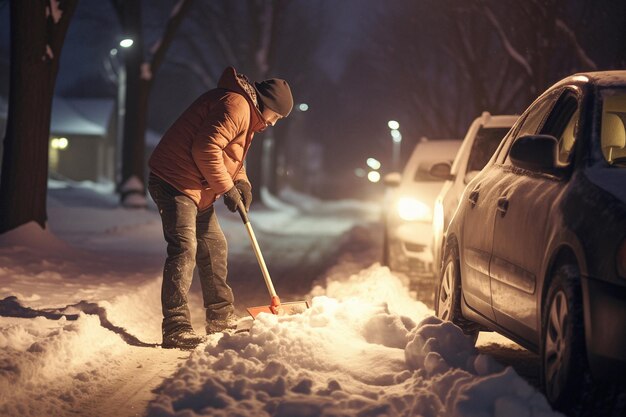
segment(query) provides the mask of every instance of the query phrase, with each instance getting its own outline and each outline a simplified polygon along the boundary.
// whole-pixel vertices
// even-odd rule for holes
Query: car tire
[[[435,303],[434,301],[436,315],[443,320],[450,321],[460,327],[466,335],[470,337],[475,342],[479,333],[479,326],[475,323],[468,320],[463,317],[461,309],[461,301],[462,293],[460,265],[457,246],[453,245],[446,250],[442,270],[439,276],[438,284],[435,290]]]
[[[594,391],[587,359],[585,343],[582,295],[580,284],[580,275],[577,267],[573,265],[563,265],[557,269],[550,284],[542,311],[541,368],[542,385],[547,398],[554,408],[566,413],[573,413],[577,415],[586,408],[585,403],[593,402]]]

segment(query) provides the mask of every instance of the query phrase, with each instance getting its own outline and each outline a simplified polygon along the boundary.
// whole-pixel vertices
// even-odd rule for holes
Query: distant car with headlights
[[[432,246],[434,263],[436,273],[441,264],[443,234],[458,205],[461,196],[466,186],[477,173],[481,171],[493,154],[506,134],[517,120],[520,115],[492,115],[488,112],[484,112],[473,121],[464,137],[463,142],[452,164],[442,163],[435,167],[438,177],[447,179],[435,201],[433,217],[433,242]]]
[[[435,307],[437,316],[457,323],[466,333],[475,335],[479,329],[495,330],[539,353],[541,358],[541,375],[547,398],[555,408],[568,413],[579,407],[591,407],[584,415],[610,415],[592,405],[598,400],[606,407],[625,403],[606,396],[625,391],[626,373],[626,70],[573,75],[555,84],[529,106],[504,139],[486,166],[467,186],[444,238],[444,262],[436,292]]]
[[[445,180],[431,176],[428,171],[436,163],[452,161],[461,145],[461,140],[442,139],[440,140],[423,140],[416,145],[401,175],[397,173],[388,174],[385,178],[385,184],[391,188],[385,200],[384,215],[384,232],[383,263],[393,271],[404,272],[414,276],[433,276],[433,268],[431,244],[432,240],[432,219],[434,202]]]

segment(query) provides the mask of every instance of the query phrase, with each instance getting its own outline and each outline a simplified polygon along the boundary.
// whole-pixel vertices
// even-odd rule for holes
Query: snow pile
[[[51,320],[41,317],[30,319],[11,319],[11,325],[0,327],[0,415],[57,415],[60,410],[70,410],[77,399],[82,397],[91,390],[93,382],[106,377],[106,371],[114,357],[125,349],[125,344],[118,336],[101,327],[98,317],[85,315],[80,313],[77,320],[69,321],[64,318],[57,320]],[[34,401],[38,398],[44,401]]]
[[[350,415],[367,416],[421,415],[425,417],[444,416],[554,416],[545,398],[509,368],[503,369],[492,358],[478,353],[471,342],[458,327],[433,317],[427,307],[409,297],[405,287],[385,268],[375,265],[341,281],[329,282],[325,295],[314,297],[311,308],[301,315],[282,317],[264,314],[259,315],[249,334],[213,336],[206,345],[195,351],[185,365],[159,388],[157,398],[149,405],[148,416],[225,416],[229,415],[297,417]]]
[[[108,319],[145,343],[160,343],[162,338],[161,329],[162,310],[160,294],[161,290],[162,278],[158,277],[142,285],[132,291],[125,292],[114,298],[111,302],[105,301],[98,303],[106,309]]]

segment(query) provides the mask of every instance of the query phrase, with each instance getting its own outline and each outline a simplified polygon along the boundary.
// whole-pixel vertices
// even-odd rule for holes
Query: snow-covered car
[[[451,139],[441,139],[439,140],[422,140],[415,147],[401,175],[397,173],[388,174],[385,178],[385,184],[390,187],[383,208],[384,225],[383,264],[395,271],[405,272],[413,276],[432,276],[433,272],[432,251],[431,247],[433,207],[436,198],[445,180],[430,175],[429,171],[434,164],[452,161],[461,145],[461,140]]]
[[[461,196],[466,186],[471,180],[487,163],[506,134],[517,120],[520,115],[492,115],[488,112],[484,112],[472,122],[464,138],[461,146],[452,164],[443,163],[442,166],[432,167],[440,172],[432,173],[446,180],[434,204],[433,223],[433,242],[432,246],[435,269],[437,273],[441,263],[441,246],[444,232],[457,207]]]
[[[479,329],[494,330],[539,353],[541,358],[541,375],[547,398],[557,409],[567,412],[590,399],[606,398],[607,392],[613,392],[626,378],[626,70],[572,75],[553,85],[530,105],[503,140],[486,166],[467,186],[444,238],[444,261],[436,291],[435,308],[438,316],[455,322],[468,334],[475,335]],[[613,390],[599,389],[606,384]]]

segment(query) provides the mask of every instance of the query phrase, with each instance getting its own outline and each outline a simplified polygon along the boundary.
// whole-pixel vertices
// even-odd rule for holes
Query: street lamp
[[[117,87],[117,95],[116,102],[117,106],[116,129],[115,162],[115,167],[114,180],[117,184],[121,180],[122,160],[123,138],[125,116],[126,88],[127,81],[125,64],[123,60],[123,54],[121,50],[114,48],[110,50],[110,57],[116,64],[113,70],[115,73],[115,80]],[[132,45],[132,40],[128,39],[124,39],[120,41],[120,46],[127,48]],[[126,41],[131,41],[129,45]]]
[[[388,121],[388,125],[392,139],[392,165],[394,171],[399,171],[400,159],[400,155],[402,136],[399,130],[400,126],[398,122],[394,120]]]
[[[127,37],[120,40],[119,45],[124,48],[128,48],[132,46],[134,42],[133,39]]]
[[[381,177],[380,173],[377,171],[370,171],[367,175],[367,177],[370,182],[375,183],[379,182]]]
[[[381,163],[376,159],[371,157],[366,160],[366,162],[367,166],[374,170],[376,170],[380,169],[381,165]]]

